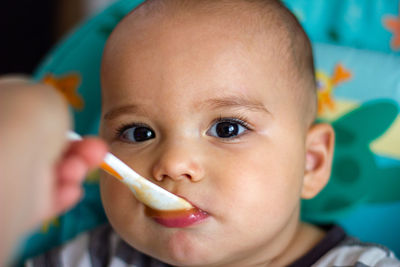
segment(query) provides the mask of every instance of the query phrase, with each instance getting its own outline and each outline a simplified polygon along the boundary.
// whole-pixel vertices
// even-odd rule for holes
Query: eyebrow
[[[210,108],[214,109],[225,108],[245,108],[254,111],[259,111],[267,113],[271,115],[270,111],[266,108],[264,104],[256,100],[245,98],[247,97],[233,96],[226,96],[228,97],[214,98],[208,99],[202,103],[200,104],[200,108]]]
[[[112,109],[106,113],[103,117],[104,120],[112,120],[117,117],[123,114],[132,113],[138,113],[142,112],[142,108],[141,110],[137,105],[133,104],[128,104],[130,105],[126,105],[122,106]]]
[[[208,99],[200,103],[196,108],[201,109],[212,108],[210,109],[231,108],[246,108],[250,110],[264,112],[270,115],[272,114],[269,111],[265,106],[265,105],[260,102],[242,97],[236,96],[226,96],[228,97],[214,98]],[[103,117],[104,120],[112,120],[117,117],[123,114],[132,113],[146,113],[137,105],[133,104],[129,104],[115,108],[107,112]]]

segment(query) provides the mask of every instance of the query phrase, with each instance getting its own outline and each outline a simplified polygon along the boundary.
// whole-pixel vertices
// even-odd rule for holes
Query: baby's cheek
[[[100,184],[101,200],[106,213],[109,218],[115,216],[111,216],[113,212],[113,208],[111,207],[115,207],[118,206],[118,199],[117,197],[118,191],[115,187],[114,182],[107,174],[101,175]]]
[[[107,216],[110,223],[118,234],[126,241],[129,243],[134,244],[141,238],[142,238],[140,234],[145,232],[144,227],[144,217],[143,206],[136,199],[131,191],[127,187],[117,180],[107,174],[102,176],[100,183],[102,203]]]
[[[117,222],[129,221],[130,214],[133,213],[137,202],[129,188],[124,185],[120,182],[108,174],[104,174],[101,178],[100,183],[101,195],[102,203],[108,218],[109,218],[110,222],[114,222],[120,224]]]
[[[298,170],[293,170],[294,166],[290,166],[288,162],[281,164],[282,156],[277,153],[270,157],[265,154],[262,156],[242,158],[241,161],[231,165],[229,173],[225,173],[226,177],[224,186],[221,184],[217,187],[226,192],[224,194],[229,195],[228,200],[233,202],[235,206],[242,209],[242,212],[256,215],[259,217],[263,216],[270,217],[269,220],[279,220],[280,217],[287,217],[293,210],[299,201],[299,195],[301,183],[301,178]]]

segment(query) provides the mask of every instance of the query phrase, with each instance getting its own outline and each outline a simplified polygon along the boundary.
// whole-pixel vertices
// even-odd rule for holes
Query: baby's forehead
[[[279,54],[281,64],[286,61],[289,65],[293,65],[293,62],[287,62],[293,59],[291,51],[293,47],[291,34],[282,17],[278,13],[283,12],[276,5],[264,6],[263,8],[253,3],[260,2],[270,2],[268,1],[237,1],[180,0],[158,1],[147,1],[142,5],[130,13],[118,26],[116,31],[128,38],[132,36],[138,37],[142,36],[142,40],[149,39],[147,40],[155,39],[162,35],[175,35],[180,31],[182,38],[192,38],[199,35],[212,32],[206,36],[206,42],[213,43],[215,39],[223,35],[228,39],[234,40],[243,43],[243,45],[256,50],[260,56],[270,53]],[[123,38],[116,38],[114,39],[120,40]]]
[[[145,2],[128,14],[127,20],[138,25],[142,25],[156,21],[160,23],[172,24],[177,27],[184,23],[208,24],[216,27],[222,24],[231,28],[235,28],[238,32],[252,34],[273,33],[273,35],[281,34],[286,35],[289,27],[285,27],[286,23],[283,14],[288,11],[281,6],[277,0],[261,0],[257,1],[241,0],[228,0],[224,1],[218,0],[152,0]]]
[[[221,54],[237,54],[237,56],[232,56],[228,59],[234,61],[240,60],[243,55],[247,58],[248,64],[257,64],[261,62],[269,69],[272,64],[274,69],[284,68],[288,71],[292,65],[289,39],[283,29],[274,22],[263,22],[261,17],[252,16],[252,12],[259,12],[254,10],[232,9],[218,6],[213,12],[208,12],[211,7],[205,6],[201,9],[191,10],[195,7],[189,8],[185,6],[176,10],[171,7],[161,11],[155,7],[147,8],[141,7],[129,14],[114,32],[108,43],[112,43],[111,47],[118,47],[120,54],[141,54],[155,52],[159,54],[165,51],[178,55],[184,54],[196,49],[206,57],[210,59],[214,54],[204,54],[204,51],[212,50]],[[280,76],[284,77],[288,73],[282,72]],[[190,53],[195,57],[196,53]],[[107,53],[114,56],[114,53]]]
[[[292,19],[291,14],[276,1],[254,1],[238,0],[234,1],[182,0],[156,0],[146,2],[138,8],[133,11],[119,24],[109,40],[109,47],[119,48],[124,45],[126,49],[135,49],[133,43],[139,40],[150,46],[156,44],[157,48],[162,48],[163,40],[160,36],[166,36],[166,38],[174,38],[179,32],[182,39],[196,38],[205,32],[206,40],[201,40],[211,44],[216,43],[218,38],[224,34],[230,39],[238,42],[256,52],[257,57],[272,58],[263,62],[269,68],[276,67],[284,70],[279,73],[280,79],[289,81],[293,84],[302,84],[305,76],[310,86],[309,90],[313,90],[313,67],[311,50],[308,46],[308,40],[295,19],[289,23],[285,20]],[[303,91],[305,86],[299,86],[298,90]],[[267,6],[260,3],[273,3]],[[301,94],[305,92],[295,92]]]

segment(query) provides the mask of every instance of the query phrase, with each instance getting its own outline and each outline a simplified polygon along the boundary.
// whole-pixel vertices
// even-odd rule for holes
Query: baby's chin
[[[133,236],[123,238],[124,232],[119,235],[131,246],[143,253],[170,265],[177,266],[206,266],[211,265],[212,252],[200,243],[195,241],[192,237],[185,232],[177,229],[174,230],[168,229],[172,232],[167,240],[159,239],[151,237],[149,240],[143,242],[143,240],[139,241]]]
[[[205,234],[202,230],[194,228],[170,228],[158,225],[157,223],[148,222],[142,230],[137,229],[141,227],[127,227],[127,225],[114,225],[111,218],[110,222],[113,227],[119,236],[132,247],[139,251],[156,259],[174,266],[204,266],[215,265],[211,263],[219,262],[224,250],[220,248],[215,248],[215,242],[211,242],[213,238]]]

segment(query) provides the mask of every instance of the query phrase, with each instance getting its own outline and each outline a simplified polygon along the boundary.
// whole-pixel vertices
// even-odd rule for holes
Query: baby
[[[100,133],[110,146],[110,150],[143,176],[171,192],[189,200],[200,211],[189,215],[158,216],[147,212],[143,204],[137,201],[128,188],[105,174],[101,181],[101,194],[104,207],[112,227],[103,226],[74,240],[63,248],[31,261],[32,267],[47,261],[61,261],[67,266],[165,266],[328,266],[400,266],[392,253],[379,246],[366,245],[346,236],[340,227],[321,228],[299,221],[300,200],[314,197],[326,184],[330,175],[334,144],[334,133],[331,125],[314,123],[316,115],[316,91],[312,52],[309,40],[294,16],[277,0],[155,0],[145,2],[126,17],[113,32],[105,48],[102,69],[102,115]]]

